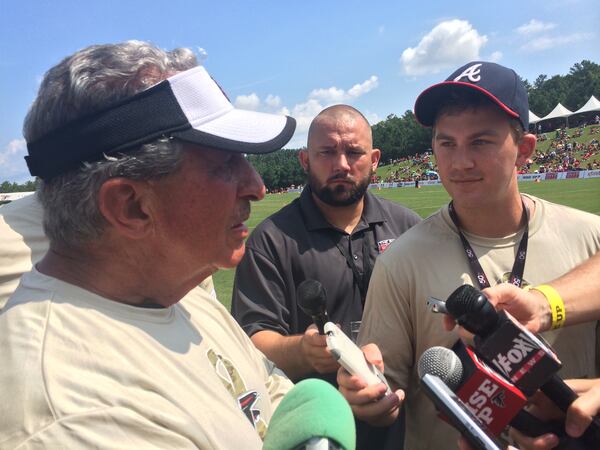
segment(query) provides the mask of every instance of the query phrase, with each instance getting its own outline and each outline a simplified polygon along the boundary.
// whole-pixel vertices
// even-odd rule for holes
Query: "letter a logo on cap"
[[[480,73],[480,69],[481,63],[479,63],[471,66],[464,71],[457,77],[453,80],[457,82],[462,78],[467,77],[470,82],[476,82],[480,81],[481,78]]]

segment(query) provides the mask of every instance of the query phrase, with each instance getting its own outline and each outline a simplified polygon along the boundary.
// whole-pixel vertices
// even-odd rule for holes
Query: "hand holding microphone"
[[[565,421],[560,434],[566,434],[573,438],[581,438],[594,419],[600,412],[600,379],[579,379],[564,381],[579,395],[564,415],[545,395],[539,392],[529,401],[533,404],[532,413],[544,420],[556,420]],[[515,430],[511,430],[511,436],[522,450],[534,449],[539,450],[548,450],[556,447],[559,442],[559,438],[555,433],[532,437],[527,436]]]
[[[300,344],[300,348],[303,356],[309,366],[313,368],[317,373],[323,374],[335,372],[339,368],[339,364],[330,351],[327,346],[327,341],[324,328],[326,323],[329,321],[326,309],[326,294],[322,284],[315,280],[308,279],[302,282],[297,289],[297,304],[304,313],[312,318],[314,325],[309,326],[302,337]]]
[[[297,303],[301,310],[306,314],[311,317],[318,330],[319,334],[323,335],[325,334],[324,325],[329,321],[326,306],[326,293],[324,288],[321,283],[316,280],[308,279],[298,285],[296,291]]]
[[[399,394],[404,399],[404,394],[401,390],[397,394],[392,393],[382,373],[383,369],[383,361],[378,348],[373,344],[364,347],[365,353],[355,344],[333,323],[329,321],[326,309],[326,293],[322,285],[318,281],[309,279],[302,282],[297,289],[297,301],[300,308],[314,320],[317,329],[326,336],[315,336],[317,330],[313,330],[309,337],[309,329],[303,339],[325,338],[328,353],[342,366],[338,371],[337,380],[341,392],[351,405],[356,417],[374,425],[388,425],[396,418],[400,402]]]
[[[560,362],[550,347],[538,337],[525,328],[504,311],[498,312],[482,293],[471,286],[465,285],[460,287],[451,294],[446,302],[445,307],[461,326],[474,333],[476,350],[481,356],[527,395],[531,396],[539,388],[563,411],[567,411],[569,407],[577,398],[577,394],[556,375],[561,366]],[[587,430],[582,439],[591,445],[600,448],[600,420],[594,418],[593,422]]]
[[[301,283],[297,289],[298,304],[302,310],[313,318],[320,334],[325,334],[327,348],[332,356],[347,370],[352,374],[359,376],[369,385],[383,383],[387,385],[386,380],[376,366],[368,362],[360,349],[333,323],[328,320],[326,309],[326,293],[320,282],[308,279]]]
[[[584,450],[595,447],[588,442],[578,439],[572,439],[565,435],[562,424],[558,421],[551,423],[544,422],[523,409],[527,399],[521,392],[484,364],[479,361],[474,353],[467,348],[459,341],[455,347],[459,355],[444,347],[433,347],[425,351],[419,361],[418,370],[425,391],[451,424],[461,432],[470,446],[463,441],[460,445],[461,449],[474,448],[488,448],[481,443],[485,440],[485,435],[498,435],[507,425],[511,425],[511,433],[523,449],[550,449],[560,444],[562,450]],[[456,393],[456,399],[449,398],[449,394],[444,396],[442,390],[432,388],[430,377],[437,378]],[[468,411],[453,416],[452,411],[462,408]]]

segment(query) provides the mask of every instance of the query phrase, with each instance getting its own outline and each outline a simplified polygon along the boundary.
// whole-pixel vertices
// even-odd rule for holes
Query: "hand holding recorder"
[[[404,391],[392,392],[383,374],[383,361],[378,348],[373,344],[366,345],[362,350],[343,333],[336,324],[329,321],[326,309],[326,293],[321,283],[315,280],[306,280],[297,287],[298,306],[307,314],[312,317],[318,330],[325,336],[328,350],[342,367],[338,370],[337,379],[339,389],[350,405],[356,417],[373,425],[382,426],[389,425],[397,416],[399,407],[404,396]]]

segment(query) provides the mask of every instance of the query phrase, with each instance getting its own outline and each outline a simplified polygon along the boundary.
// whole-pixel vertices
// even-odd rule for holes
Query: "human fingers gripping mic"
[[[325,307],[326,303],[326,293],[321,283],[315,280],[308,279],[302,282],[297,289],[297,300],[300,307],[307,315],[311,316],[318,328],[320,334],[326,334],[327,346],[334,358],[350,373],[362,377],[369,385],[383,383],[387,385],[387,392],[392,393],[384,376],[375,365],[367,361],[361,349],[355,344],[333,323],[329,322]]]
[[[292,450],[324,448],[328,449],[353,450],[356,445],[355,423],[351,409],[347,402],[339,392],[328,383],[317,379],[307,379],[298,383],[286,394],[272,416],[264,442],[263,450]],[[327,445],[324,447],[316,447],[321,444]]]
[[[478,336],[485,337],[495,329],[498,325],[500,318],[495,308],[488,300],[483,293],[468,285],[463,285],[458,288],[450,295],[445,303],[445,306],[448,312],[459,324],[472,333]]]
[[[463,285],[454,291],[448,298],[446,302],[446,308],[462,327],[475,334],[475,347],[478,353],[482,357],[529,397],[553,376],[562,366],[560,361],[550,347],[540,338],[529,331],[515,320],[505,311],[498,312],[482,292],[468,285]]]
[[[504,311],[497,312],[482,292],[468,285],[463,285],[454,291],[446,301],[446,308],[459,324],[475,334],[475,348],[482,357],[528,396],[531,396],[538,388],[565,413],[569,407],[578,396],[556,373],[562,365],[551,348],[539,337],[529,331],[515,320],[511,315]],[[600,419],[596,417],[582,438],[590,444],[600,448]]]
[[[326,293],[324,288],[320,282],[310,279],[306,279],[297,288],[296,293],[298,306],[306,314],[311,317],[321,335],[325,334],[324,327],[325,323],[328,322],[328,317],[326,309]]]

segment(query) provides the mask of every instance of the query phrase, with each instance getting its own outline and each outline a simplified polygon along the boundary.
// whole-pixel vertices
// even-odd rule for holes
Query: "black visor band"
[[[113,155],[131,150],[164,136],[173,137],[195,144],[223,150],[244,153],[267,153],[283,147],[291,138],[295,129],[295,120],[289,117],[237,110],[233,107],[220,88],[202,67],[196,67],[167,79],[142,92],[114,104],[98,112],[70,122],[27,145],[29,154],[25,158],[31,174],[46,180],[81,166],[81,163],[99,161],[106,155]]]
[[[27,145],[29,155],[25,157],[31,174],[45,180],[78,167],[83,162],[91,162],[101,160],[103,155],[114,154],[150,142],[174,131],[189,128],[187,119],[176,100],[168,82],[164,81],[148,89],[95,114],[84,117],[55,130],[38,140]]]

